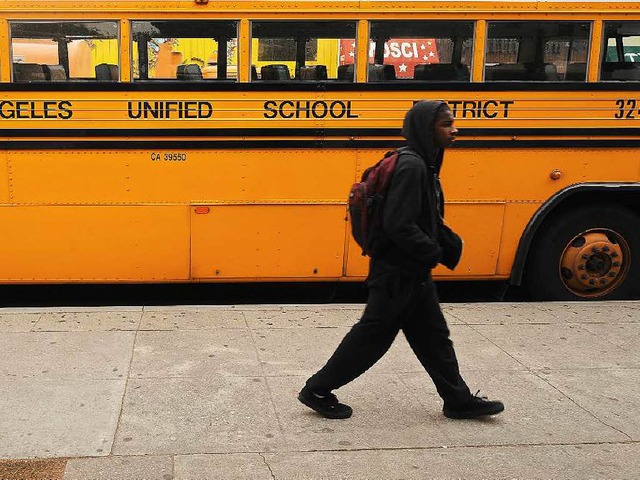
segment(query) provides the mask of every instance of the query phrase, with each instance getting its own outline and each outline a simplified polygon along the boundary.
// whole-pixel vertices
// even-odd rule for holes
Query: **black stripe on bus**
[[[136,82],[99,82],[91,81],[14,83],[0,83],[0,92],[28,92],[33,93],[55,91],[80,92],[102,92],[106,91],[127,92],[163,92],[207,92],[211,91],[250,92],[254,91],[279,93],[284,92],[358,92],[369,91],[378,92],[419,91],[426,95],[432,91],[476,92],[485,91],[493,92],[502,91],[640,91],[640,82],[635,81],[623,82],[601,82],[597,83],[577,82],[525,82],[521,81],[487,82],[427,82],[398,80],[386,83],[363,83],[329,82],[308,83],[295,81],[278,83],[272,82],[261,82],[247,83],[213,80],[200,82],[162,81]]]
[[[363,148],[398,148],[406,143],[398,140],[245,140],[227,140],[213,141],[209,140],[151,141],[141,141],[137,140],[125,141],[117,140],[77,141],[73,140],[17,141],[0,141],[0,150],[49,150],[54,149],[103,150],[120,150],[153,149],[174,150],[214,149],[232,149],[236,150],[253,149],[299,149],[338,148],[342,149]],[[640,147],[640,140],[612,140],[598,139],[564,140],[470,140],[459,139],[453,148],[592,148],[596,147],[609,148],[635,148]]]
[[[235,136],[250,137],[381,137],[400,136],[401,128],[272,128],[199,128],[165,129],[57,129],[50,128],[32,129],[0,129],[0,137],[21,138],[66,137],[124,137],[128,138],[143,137],[231,137]],[[472,136],[476,137],[499,136],[543,136],[547,137],[578,136],[600,137],[605,136],[627,136],[640,135],[640,127],[587,128],[460,128],[459,137]]]

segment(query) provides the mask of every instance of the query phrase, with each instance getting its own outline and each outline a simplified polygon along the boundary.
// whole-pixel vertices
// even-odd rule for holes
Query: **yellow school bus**
[[[384,153],[403,144],[400,131],[404,113],[419,99],[443,99],[449,104],[461,133],[455,146],[448,150],[441,175],[447,197],[446,219],[466,240],[461,265],[454,271],[437,268],[438,280],[505,280],[514,285],[526,284],[536,297],[558,299],[623,298],[640,296],[640,57],[640,2],[386,1],[40,0],[4,0],[0,5],[0,283],[345,281],[365,279],[368,263],[351,237],[345,201],[351,184]]]

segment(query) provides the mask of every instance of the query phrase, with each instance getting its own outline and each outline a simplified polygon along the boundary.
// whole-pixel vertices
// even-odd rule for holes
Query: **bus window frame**
[[[396,24],[400,24],[404,22],[415,24],[410,28],[415,29],[419,27],[425,28],[432,24],[441,24],[449,23],[468,24],[471,28],[470,36],[463,39],[459,47],[459,54],[460,65],[466,66],[470,72],[467,80],[454,79],[450,80],[435,80],[415,79],[415,73],[413,78],[400,78],[393,80],[373,80],[369,78],[371,72],[368,68],[366,83],[382,83],[386,84],[390,83],[405,82],[418,83],[428,85],[435,82],[458,83],[467,84],[474,81],[474,62],[478,35],[479,19],[471,19],[464,17],[459,19],[443,18],[426,18],[414,19],[400,18],[391,20],[383,19],[369,19],[368,24],[367,47],[367,57],[364,62],[369,65],[369,54],[371,42],[376,44],[373,61],[373,65],[378,64],[379,57],[383,59],[382,65],[384,65],[384,47],[390,38],[386,38],[382,45],[379,45],[378,38],[372,34],[372,29],[378,24],[385,24],[389,25]],[[436,39],[448,39],[452,40],[452,55],[451,62],[440,64],[445,65],[455,65],[457,45],[455,40],[456,36],[432,37]],[[469,38],[471,41],[468,64],[462,63],[462,54],[464,47],[464,41]],[[410,38],[412,37],[395,36],[392,38]],[[410,33],[410,35],[416,36],[419,33]],[[441,25],[437,27],[442,29]]]
[[[116,32],[114,36],[105,38],[116,40],[117,44],[117,68],[120,73],[122,61],[122,38],[121,19],[110,17],[108,18],[94,18],[90,19],[80,18],[56,19],[14,19],[6,20],[7,47],[9,59],[8,70],[9,68],[9,77],[8,82],[14,84],[28,84],[32,83],[41,84],[48,84],[53,82],[50,80],[38,80],[16,81],[14,69],[14,39],[23,39],[36,38],[49,39],[49,37],[22,37],[14,36],[13,31],[13,25],[28,24],[88,24],[111,23],[115,26]],[[60,40],[50,39],[58,44],[58,64],[64,68],[67,77],[65,81],[60,83],[89,83],[99,81],[97,77],[87,78],[72,78],[70,75],[70,62],[68,48],[68,40],[63,48],[61,47]],[[110,83],[116,83],[120,81],[121,75],[119,73],[115,80],[109,80]],[[84,37],[79,40],[94,39],[106,39],[101,37]],[[67,62],[62,62],[65,58]]]
[[[299,19],[291,18],[284,20],[275,19],[251,18],[248,19],[248,66],[251,71],[253,64],[253,40],[263,38],[291,38],[295,41],[296,51],[296,56],[295,60],[286,60],[287,63],[295,62],[295,67],[293,72],[289,72],[290,76],[290,80],[266,80],[249,77],[249,83],[268,84],[301,84],[338,83],[342,84],[358,82],[357,76],[359,51],[360,20],[354,18],[334,20],[313,17],[312,19]],[[264,37],[260,37],[254,36],[254,27],[255,23],[272,24],[298,23],[335,25],[337,23],[350,26],[353,30],[353,40],[355,44],[354,51],[353,72],[353,79],[350,81],[342,81],[337,78],[303,80],[299,79],[298,70],[306,65],[306,60],[303,56],[306,51],[306,41],[304,49],[300,48],[298,37],[276,36],[272,37],[268,36]],[[343,37],[325,37],[315,36],[314,39],[326,38],[339,40]]]
[[[594,48],[594,33],[596,29],[596,18],[568,20],[564,19],[558,20],[550,20],[542,18],[528,19],[524,20],[520,19],[501,19],[486,20],[486,34],[483,57],[483,67],[482,78],[483,83],[494,84],[498,84],[506,82],[516,82],[533,83],[541,85],[554,83],[567,84],[575,83],[582,84],[589,82],[590,62],[592,52]],[[589,29],[589,34],[585,37],[587,41],[585,69],[584,80],[576,81],[570,81],[566,80],[566,70],[565,73],[565,79],[559,80],[518,79],[512,80],[507,79],[495,80],[487,80],[486,77],[488,62],[487,62],[489,42],[492,38],[503,38],[501,37],[490,37],[489,30],[492,25],[507,23],[534,23],[545,24],[543,23],[572,24],[577,25],[581,24],[588,25]],[[547,42],[555,38],[565,38],[564,36],[548,37],[541,35],[538,40],[543,44],[536,46],[534,64],[541,60],[540,65],[544,65],[544,57],[545,53],[544,48]],[[521,50],[520,45],[521,40],[519,40],[517,59],[518,60],[514,65],[520,63],[528,63],[520,61]],[[568,38],[584,38],[582,37],[565,37]],[[569,49],[568,58],[570,58],[571,52]],[[570,64],[567,60],[565,67]]]
[[[618,19],[612,20],[602,19],[602,29],[600,45],[601,51],[599,57],[598,81],[605,83],[616,82],[627,83],[640,81],[640,74],[637,78],[603,78],[604,69],[604,65],[608,63],[614,63],[630,65],[638,64],[638,69],[634,69],[640,71],[640,62],[626,61],[624,39],[632,36],[640,38],[640,21]],[[614,36],[607,36],[607,24],[621,25],[624,24],[636,24],[638,33],[633,35],[626,35],[618,34]],[[607,62],[608,48],[608,40],[615,39],[617,61],[611,62]],[[613,77],[613,71],[610,75]]]
[[[194,20],[181,18],[155,19],[145,18],[127,18],[129,26],[129,40],[130,82],[138,84],[151,83],[155,84],[165,82],[183,84],[184,80],[176,78],[147,78],[135,78],[134,67],[136,64],[136,59],[134,59],[134,42],[136,42],[136,33],[134,27],[134,23],[147,23],[158,22],[169,23],[173,22],[206,23],[235,23],[235,38],[238,49],[236,56],[236,78],[228,78],[228,72],[225,78],[200,78],[196,83],[241,83],[240,66],[242,59],[240,54],[241,36],[241,18],[206,18]],[[190,37],[182,36],[181,38],[199,39],[206,38],[213,38],[218,44],[219,49],[220,41],[215,37],[206,37],[196,36]],[[137,59],[138,69],[140,69],[141,59]],[[228,58],[224,71],[228,71]],[[138,44],[138,55],[140,58],[140,48]],[[233,38],[234,37],[227,37],[227,42]],[[145,47],[148,48],[148,39]],[[148,68],[148,56],[146,59]]]

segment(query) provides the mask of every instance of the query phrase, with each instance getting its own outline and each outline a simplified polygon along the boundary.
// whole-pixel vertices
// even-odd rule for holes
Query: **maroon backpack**
[[[383,158],[373,166],[367,169],[363,174],[360,182],[354,183],[349,194],[348,204],[352,233],[355,240],[362,249],[362,255],[370,255],[384,240],[382,229],[382,212],[386,194],[399,157],[400,151],[388,151]]]

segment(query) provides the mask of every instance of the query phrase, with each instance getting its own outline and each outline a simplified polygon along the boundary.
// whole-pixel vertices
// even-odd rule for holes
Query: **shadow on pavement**
[[[253,283],[231,284],[121,284],[95,285],[0,285],[0,307],[84,306],[143,305],[219,305],[242,304],[298,304],[349,303],[366,303],[367,290],[363,282],[349,283]],[[504,297],[505,284],[501,282],[439,282],[438,288],[442,302],[460,303],[465,302],[527,301],[520,293],[510,289]]]

